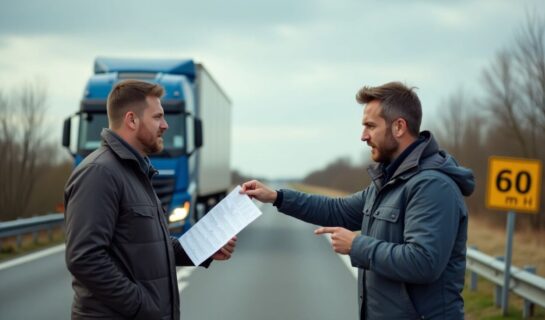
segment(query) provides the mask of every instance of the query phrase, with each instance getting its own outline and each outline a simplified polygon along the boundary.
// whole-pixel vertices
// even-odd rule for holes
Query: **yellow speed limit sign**
[[[492,156],[489,160],[486,207],[493,209],[510,210],[531,213],[535,213],[539,212],[540,198],[541,174],[542,170],[541,162],[537,160],[515,158]]]

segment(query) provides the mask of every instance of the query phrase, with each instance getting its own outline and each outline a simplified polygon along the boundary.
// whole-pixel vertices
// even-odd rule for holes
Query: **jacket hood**
[[[429,131],[425,131],[420,134],[426,137],[426,141],[424,143],[419,166],[421,170],[436,170],[441,172],[450,177],[457,185],[464,196],[468,196],[473,193],[475,186],[475,179],[472,170],[464,167],[460,166],[453,156],[442,150],[439,150],[439,146],[432,135]]]
[[[443,151],[440,151],[437,156],[428,163],[427,159],[425,159],[421,167],[422,171],[427,169],[439,171],[450,177],[457,185],[464,196],[469,196],[473,193],[475,186],[475,179],[472,170],[461,166],[457,162],[455,158]]]

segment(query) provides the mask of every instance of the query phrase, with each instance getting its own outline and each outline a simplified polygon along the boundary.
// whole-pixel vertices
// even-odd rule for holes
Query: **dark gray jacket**
[[[192,265],[190,260],[177,240],[170,237],[166,219],[160,202],[155,193],[148,175],[143,171],[135,154],[110,130],[103,130],[103,145],[91,154],[74,170],[65,187],[66,229],[66,264],[73,277],[72,285],[75,293],[72,309],[72,319],[180,319],[179,295],[175,265]]]
[[[368,171],[373,181],[365,190],[344,198],[335,199],[287,190],[283,190],[283,199],[279,209],[285,213],[308,222],[325,226],[340,226],[354,231],[361,230],[361,235],[356,237],[349,255],[353,266],[359,268],[359,289],[361,318],[374,320],[389,319],[464,319],[464,302],[461,294],[464,284],[468,214],[463,197],[471,194],[474,188],[474,179],[471,170],[460,167],[452,157],[439,149],[437,144],[429,132],[423,132],[424,142],[420,143],[404,160],[387,183],[382,185],[382,171],[379,165],[372,166]]]

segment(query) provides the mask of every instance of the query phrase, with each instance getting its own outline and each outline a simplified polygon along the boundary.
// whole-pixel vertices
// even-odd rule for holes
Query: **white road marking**
[[[178,268],[177,269],[177,278],[178,282],[183,281],[183,279],[189,277],[189,275],[193,272],[194,268],[195,267],[180,267]]]
[[[179,292],[180,292],[189,285],[188,279],[191,274],[195,269],[195,267],[180,267],[182,268],[177,268],[177,277]]]
[[[65,244],[62,244],[46,249],[33,253],[17,258],[8,261],[0,264],[0,271],[29,262],[39,259],[43,257],[57,253],[65,250],[66,247]]]
[[[353,267],[351,264],[351,263],[350,259],[348,255],[338,254],[337,255],[342,261],[355,278],[357,279],[358,275],[358,271],[357,268]],[[330,235],[326,234],[322,235],[327,239],[330,244],[332,243]]]

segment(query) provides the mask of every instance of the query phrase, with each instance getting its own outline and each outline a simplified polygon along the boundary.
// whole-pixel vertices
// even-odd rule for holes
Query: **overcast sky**
[[[26,81],[37,78],[47,83],[51,140],[60,141],[63,119],[77,110],[86,81],[92,73],[93,62],[96,56],[150,58],[191,58],[204,64],[233,101],[232,166],[248,175],[273,178],[300,177],[342,156],[358,161],[368,157],[367,147],[360,141],[362,108],[355,102],[355,92],[364,85],[379,85],[396,79],[417,88],[423,104],[424,120],[423,128],[436,128],[443,100],[461,88],[471,97],[479,97],[481,73],[498,51],[511,44],[528,11],[545,13],[545,1],[482,1],[345,1],[341,0],[253,1],[140,1],[0,0],[0,90],[9,91]]]

